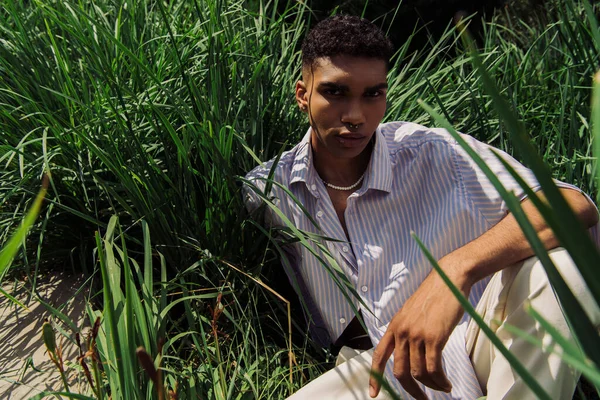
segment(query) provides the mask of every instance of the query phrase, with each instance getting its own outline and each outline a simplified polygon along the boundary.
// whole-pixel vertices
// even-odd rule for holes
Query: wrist
[[[477,275],[477,264],[469,257],[464,257],[459,254],[455,254],[455,251],[440,259],[439,264],[442,269],[454,284],[458,288],[464,293],[468,293],[473,285],[480,279]]]

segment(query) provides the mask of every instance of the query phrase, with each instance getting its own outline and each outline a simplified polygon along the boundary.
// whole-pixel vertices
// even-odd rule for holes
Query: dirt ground
[[[52,314],[40,302],[33,299],[29,300],[31,283],[6,279],[2,284],[3,289],[27,305],[30,311],[18,307],[4,296],[0,294],[0,399],[14,400],[27,399],[43,391],[52,390],[62,391],[64,388],[58,370],[49,357],[42,339],[42,328],[45,318],[50,318]],[[81,329],[84,321],[88,324],[85,312],[86,291],[77,292],[85,282],[82,276],[72,277],[62,272],[38,277],[37,292],[43,300],[59,310],[69,318]],[[56,332],[57,344],[61,344],[68,380],[72,389],[76,389],[80,383],[78,379],[79,375],[75,369],[79,351],[76,345],[58,332]],[[68,328],[64,327],[67,333]]]

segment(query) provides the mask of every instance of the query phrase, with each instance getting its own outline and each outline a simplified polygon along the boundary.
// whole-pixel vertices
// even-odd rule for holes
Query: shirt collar
[[[393,178],[391,160],[386,140],[381,131],[381,124],[376,131],[376,136],[375,145],[372,152],[364,183],[360,191],[371,189],[382,190],[380,191],[391,192]]]
[[[317,175],[312,162],[312,151],[310,143],[311,131],[310,127],[302,140],[297,146],[294,160],[292,164],[290,179],[290,185],[296,182],[305,182],[309,186],[315,183],[314,180],[317,176]]]
[[[392,184],[392,166],[387,144],[379,126],[376,130],[376,137],[375,144],[365,176],[365,181],[358,193],[362,193],[369,189],[373,189],[390,192]],[[299,182],[304,182],[310,188],[317,184],[318,175],[313,165],[313,156],[310,143],[311,131],[310,127],[302,140],[297,146],[296,153],[292,166],[290,178],[290,185]]]

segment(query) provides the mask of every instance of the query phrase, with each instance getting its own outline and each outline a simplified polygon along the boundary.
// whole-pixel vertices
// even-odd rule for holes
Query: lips
[[[365,135],[360,133],[350,132],[346,133],[341,133],[336,135],[336,136],[344,138],[353,139],[361,139],[365,137]]]
[[[362,134],[356,133],[343,133],[335,136],[336,139],[341,146],[346,147],[356,147],[362,145],[366,138],[366,136]]]

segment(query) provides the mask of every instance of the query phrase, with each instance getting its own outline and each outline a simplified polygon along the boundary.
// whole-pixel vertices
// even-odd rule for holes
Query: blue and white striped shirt
[[[308,310],[313,336],[324,345],[336,341],[360,308],[374,346],[379,342],[392,318],[433,269],[411,236],[413,230],[438,259],[478,237],[500,221],[508,212],[504,201],[482,172],[451,136],[444,129],[430,129],[413,123],[394,122],[380,125],[377,130],[375,143],[362,186],[348,198],[345,216],[349,239],[347,239],[324,185],[313,166],[309,131],[300,143],[282,156],[274,171],[273,180],[282,186],[273,185],[271,193],[266,194],[281,211],[281,215],[269,208],[266,213],[267,223],[273,227],[291,226],[309,233],[306,246],[298,242],[285,246],[290,263],[286,270],[292,283],[304,300]],[[449,340],[443,352],[444,368],[454,388],[451,395],[426,389],[430,399],[472,399],[483,396],[465,347],[464,336],[468,319],[466,315]],[[487,163],[507,189],[524,198],[523,191],[492,153],[488,146],[464,134],[465,139]],[[273,165],[273,161],[254,169],[246,176],[260,190],[264,190],[266,178]],[[503,152],[504,157],[535,191],[539,185],[532,172]],[[473,305],[477,304],[490,278],[475,284],[469,297]],[[254,210],[262,201],[254,190],[246,188],[247,207]],[[404,398],[409,398],[392,374],[392,360],[385,369],[388,380]]]

